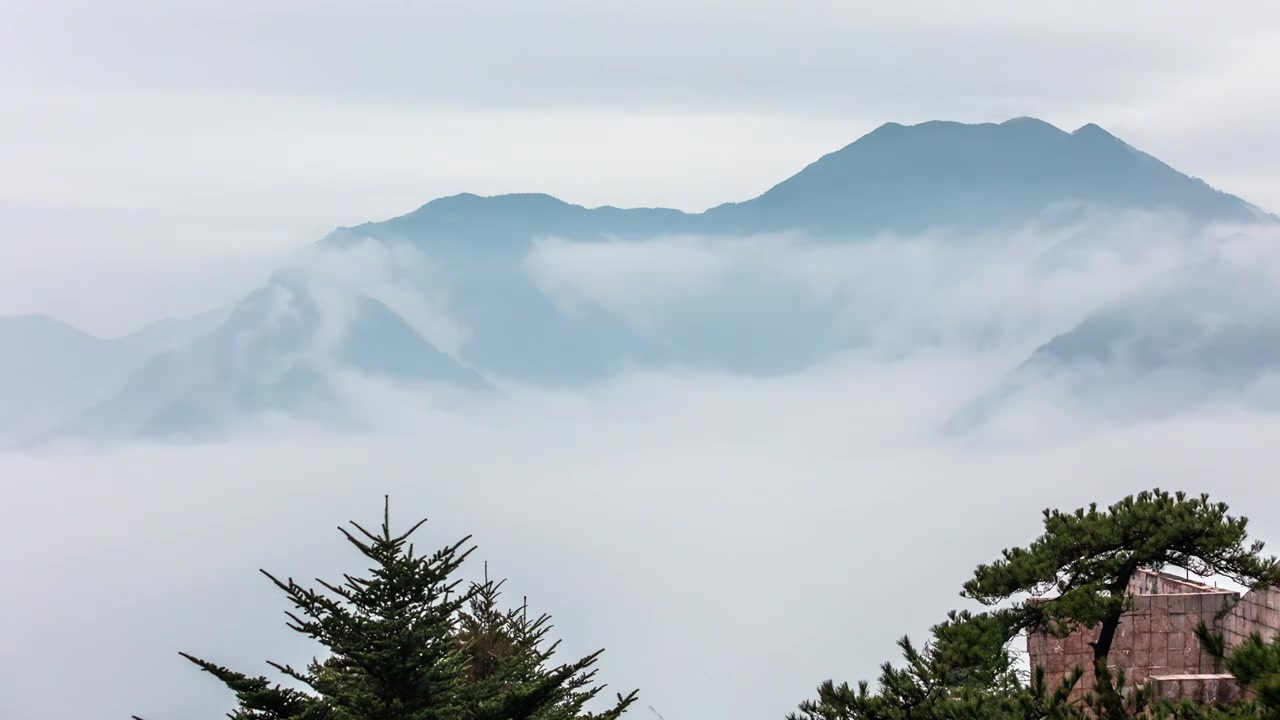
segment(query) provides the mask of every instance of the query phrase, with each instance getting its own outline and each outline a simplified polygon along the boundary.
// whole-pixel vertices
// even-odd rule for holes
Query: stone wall
[[[1150,678],[1149,682],[1154,686],[1154,696],[1172,700],[1187,700],[1198,703],[1227,703],[1236,701],[1246,693],[1230,674],[1212,674],[1210,675],[1174,675]]]
[[[1244,595],[1207,586],[1165,573],[1140,572],[1129,585],[1134,607],[1122,617],[1109,657],[1111,668],[1124,670],[1129,685],[1153,684],[1158,696],[1202,702],[1225,702],[1239,698],[1243,691],[1230,675],[1224,675],[1220,663],[1203,651],[1194,631],[1201,622],[1223,634],[1229,649],[1237,646],[1255,632],[1270,640],[1280,635],[1280,589],[1250,591]],[[1077,699],[1093,688],[1092,649],[1089,643],[1097,638],[1097,630],[1084,629],[1064,638],[1054,638],[1042,633],[1030,633],[1027,640],[1031,666],[1045,668],[1046,680],[1053,689],[1078,666],[1085,672],[1071,693]]]
[[[1163,572],[1141,571],[1135,574],[1129,585],[1130,594],[1139,595],[1197,594],[1205,592],[1208,588],[1203,584]]]
[[[1117,630],[1109,657],[1111,668],[1124,670],[1129,684],[1142,684],[1151,676],[1218,673],[1220,669],[1214,659],[1202,650],[1193,630],[1203,621],[1210,627],[1217,627],[1237,597],[1234,593],[1202,589],[1200,594],[1185,593],[1135,596],[1133,609],[1124,615]],[[1046,671],[1046,681],[1054,688],[1078,666],[1085,671],[1073,695],[1079,698],[1093,686],[1092,653],[1091,642],[1097,639],[1098,629],[1083,629],[1064,638],[1055,638],[1043,633],[1031,633],[1028,639],[1028,650],[1033,666],[1043,666]]]
[[[1273,589],[1251,591],[1245,594],[1225,616],[1220,627],[1229,648],[1236,647],[1251,634],[1258,633],[1268,640],[1280,633],[1280,590]]]
[[[1243,612],[1245,618],[1257,615],[1273,620],[1280,628],[1280,592],[1271,597],[1259,595],[1251,605],[1258,606],[1256,610],[1240,610],[1239,595],[1210,587],[1166,573],[1144,572],[1137,573],[1128,587],[1133,596],[1133,608],[1123,616],[1113,641],[1109,665],[1115,670],[1124,669],[1128,684],[1142,684],[1154,677],[1209,675],[1222,672],[1216,661],[1202,650],[1194,631],[1202,621],[1211,628],[1224,629],[1224,623],[1234,613]],[[1077,666],[1085,672],[1075,687],[1072,697],[1079,697],[1093,688],[1092,643],[1097,637],[1097,630],[1083,629],[1065,638],[1055,638],[1043,633],[1031,633],[1028,637],[1028,652],[1033,667],[1044,667],[1050,687],[1058,686]],[[1273,607],[1271,615],[1264,615],[1261,610],[1269,601]]]
[[[1134,609],[1122,623],[1123,636],[1118,632],[1112,653],[1118,667],[1125,667],[1131,682],[1142,683],[1150,676],[1193,674],[1212,674],[1220,671],[1214,658],[1204,652],[1195,634],[1196,627],[1202,622],[1214,629],[1237,598],[1233,592],[1211,592],[1138,596],[1134,598]]]

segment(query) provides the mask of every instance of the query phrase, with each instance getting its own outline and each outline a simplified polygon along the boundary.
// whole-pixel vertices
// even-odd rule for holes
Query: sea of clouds
[[[904,632],[918,636],[963,602],[956,594],[974,566],[1036,536],[1043,507],[1071,508],[1156,486],[1211,494],[1254,520],[1255,536],[1280,539],[1274,467],[1280,466],[1280,416],[1245,402],[1223,402],[1156,420],[1120,423],[1056,407],[1052,388],[1024,397],[979,434],[944,431],[955,411],[1000,381],[1036,347],[1093,311],[1209,259],[1254,273],[1279,268],[1274,231],[1192,231],[1171,218],[1144,217],[1053,231],[1035,228],[987,237],[876,238],[856,244],[819,243],[794,234],[750,238],[672,237],[591,244],[556,238],[538,238],[523,261],[527,273],[567,314],[592,306],[659,338],[690,308],[747,299],[753,308],[782,302],[829,311],[857,345],[793,373],[764,377],[695,369],[641,367],[577,387],[539,388],[494,377],[500,392],[478,397],[335,374],[361,432],[277,417],[247,422],[220,442],[69,447],[0,455],[3,591],[0,602],[0,716],[24,720],[140,715],[150,719],[219,716],[231,707],[230,694],[176,654],[184,651],[252,673],[272,674],[265,660],[302,664],[318,649],[284,627],[286,601],[257,569],[303,581],[364,568],[334,527],[351,520],[375,526],[389,494],[393,527],[431,518],[417,535],[419,547],[443,546],[470,534],[478,548],[467,574],[507,577],[507,599],[553,615],[565,660],[604,647],[600,676],[615,691],[641,689],[640,718],[650,704],[668,720],[697,717],[780,718],[825,679],[873,678]],[[330,286],[378,294],[442,350],[456,352],[470,331],[449,315],[448,274],[428,253],[364,244],[337,256],[313,257],[299,264]]]

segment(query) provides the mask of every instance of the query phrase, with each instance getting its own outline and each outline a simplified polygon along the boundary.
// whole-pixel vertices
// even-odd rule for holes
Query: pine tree
[[[1074,678],[1051,690],[1045,683],[1043,670],[1032,675],[1027,683],[1016,671],[1010,649],[1012,625],[1005,613],[973,614],[964,611],[950,613],[947,620],[932,629],[930,642],[920,649],[905,636],[899,642],[904,662],[901,668],[885,662],[875,692],[865,680],[855,688],[828,680],[819,686],[817,699],[802,703],[787,719],[791,720],[1083,720],[1083,713],[1067,701]]]
[[[1201,622],[1194,631],[1202,647],[1220,662],[1226,671],[1235,677],[1237,683],[1247,691],[1247,699],[1229,708],[1198,708],[1188,703],[1163,703],[1156,708],[1160,717],[1200,720],[1216,720],[1220,718],[1257,718],[1261,720],[1280,720],[1280,635],[1267,640],[1260,633],[1254,632],[1228,653],[1224,635]]]
[[[487,581],[460,592],[456,573],[475,547],[466,548],[469,536],[430,555],[418,555],[408,539],[426,520],[419,521],[403,534],[392,535],[387,502],[380,534],[374,534],[352,521],[353,531],[339,527],[345,539],[374,564],[367,577],[344,575],[341,584],[316,580],[324,590],[317,591],[263,572],[291,601],[288,627],[319,642],[328,653],[301,670],[273,662],[269,664],[302,688],[285,687],[262,676],[250,676],[185,653],[181,655],[222,682],[234,693],[239,705],[228,717],[237,720],[556,720],[594,715],[580,714],[584,703],[600,691],[590,686],[599,652],[567,665],[546,666],[555,646],[543,649],[546,621],[528,622],[496,609],[497,587]],[[636,699],[634,691],[602,717],[613,720]]]
[[[1018,604],[1019,626],[1042,628],[1061,636],[1083,627],[1098,629],[1098,639],[1092,643],[1095,690],[1090,700],[1093,711],[1100,717],[1120,719],[1136,709],[1123,699],[1123,674],[1112,675],[1107,660],[1121,617],[1132,605],[1130,583],[1140,570],[1159,571],[1169,566],[1185,569],[1202,576],[1225,576],[1249,587],[1280,585],[1280,574],[1275,558],[1263,558],[1261,541],[1247,544],[1247,519],[1230,516],[1225,504],[1156,489],[1129,496],[1102,512],[1094,505],[1069,513],[1044,511],[1044,533],[1028,547],[1004,550],[1001,560],[978,567],[972,580],[965,584],[962,595],[992,606],[1024,593],[1039,598],[1053,592],[1057,596],[1046,602]]]

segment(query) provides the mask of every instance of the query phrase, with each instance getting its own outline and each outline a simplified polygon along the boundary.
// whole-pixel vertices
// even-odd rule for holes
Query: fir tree
[[[1280,574],[1275,558],[1263,558],[1261,542],[1247,543],[1247,519],[1230,516],[1225,504],[1156,489],[1129,496],[1101,512],[1095,505],[1069,513],[1044,511],[1044,533],[1028,547],[1004,550],[1001,560],[979,567],[961,594],[990,606],[1002,603],[1016,595],[1029,594],[1037,598],[1056,592],[1051,601],[1017,604],[1018,626],[1042,628],[1061,636],[1083,627],[1098,629],[1098,638],[1092,644],[1095,690],[1089,701],[1094,712],[1104,718],[1122,718],[1138,709],[1123,699],[1124,675],[1111,673],[1107,661],[1122,614],[1132,606],[1131,581],[1140,570],[1159,571],[1170,566],[1185,569],[1202,576],[1225,576],[1250,587],[1280,584]]]
[[[597,717],[582,712],[583,704],[601,690],[590,686],[599,652],[566,665],[547,666],[555,647],[542,647],[548,627],[545,617],[529,622],[524,612],[505,614],[496,608],[497,586],[487,581],[460,592],[455,574],[475,547],[465,548],[470,536],[424,557],[407,540],[426,520],[395,536],[391,533],[388,503],[380,533],[374,535],[352,521],[353,531],[338,529],[373,565],[367,578],[345,575],[342,583],[319,581],[319,591],[261,572],[287,596],[293,607],[288,613],[288,627],[319,642],[328,651],[324,660],[313,659],[304,670],[276,663],[269,664],[300,687],[285,687],[262,676],[250,676],[182,652],[182,656],[221,681],[234,693],[239,706],[228,716],[234,720],[549,720]],[[634,691],[601,717],[613,720],[636,699]]]
[[[467,662],[464,677],[466,684],[465,691],[477,705],[488,698],[540,687],[549,673],[548,667],[559,643],[547,643],[546,637],[552,628],[549,616],[544,613],[530,620],[527,598],[518,609],[502,610],[499,604],[500,588],[506,581],[489,581],[486,565],[484,582],[472,585],[468,608],[460,613],[456,640]],[[615,720],[635,701],[635,691],[625,697],[619,696],[613,707],[600,714],[585,712],[584,707],[603,690],[604,685],[593,685],[597,652],[559,670],[564,677],[536,714],[537,720]]]

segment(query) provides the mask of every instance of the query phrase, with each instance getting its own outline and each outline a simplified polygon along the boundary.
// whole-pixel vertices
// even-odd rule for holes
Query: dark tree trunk
[[[1127,568],[1116,579],[1115,583],[1108,588],[1110,596],[1121,600],[1100,624],[1098,637],[1091,645],[1094,652],[1094,691],[1100,703],[1100,711],[1108,718],[1124,718],[1123,701],[1109,667],[1109,656],[1125,607],[1123,600],[1135,570]]]

